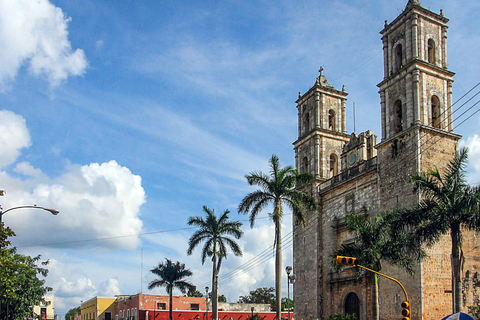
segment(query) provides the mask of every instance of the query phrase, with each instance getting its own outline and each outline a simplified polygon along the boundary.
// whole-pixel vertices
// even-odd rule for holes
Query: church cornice
[[[421,6],[418,1],[411,2],[413,3],[408,3],[404,11],[395,19],[389,24],[386,19],[384,28],[379,32],[383,35],[387,34],[391,31],[395,29],[398,24],[404,23],[404,20],[410,19],[410,16],[416,14],[420,15],[426,19],[440,23],[446,27],[449,19],[444,16],[442,9],[440,14],[431,11]]]
[[[442,135],[451,139],[459,141],[462,137],[462,136],[453,132],[450,132],[433,127],[422,124],[414,124],[414,125],[407,129],[398,133],[395,135],[382,141],[375,146],[377,150],[391,143],[395,140],[400,138],[412,132],[413,131],[428,131],[433,132],[437,134]]]
[[[436,66],[418,58],[413,60],[397,72],[392,74],[377,85],[377,87],[382,87],[386,84],[390,82],[388,86],[393,84],[398,80],[404,77],[404,74],[412,73],[417,70],[430,75],[435,76],[448,81],[453,81],[453,77],[455,73],[447,69]]]
[[[309,141],[309,140],[314,139],[319,137],[340,141],[347,143],[350,139],[350,135],[340,132],[323,129],[317,128],[318,129],[314,129],[307,134],[306,134],[298,139],[294,142],[293,143],[294,147],[297,148]]]

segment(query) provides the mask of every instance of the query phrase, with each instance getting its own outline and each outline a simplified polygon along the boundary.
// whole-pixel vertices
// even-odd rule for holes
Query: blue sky
[[[251,230],[246,216],[237,215],[236,208],[243,196],[254,189],[247,185],[244,174],[256,170],[267,170],[267,160],[273,154],[278,155],[283,165],[294,165],[293,143],[297,135],[297,113],[294,100],[313,85],[321,65],[329,82],[340,90],[343,84],[349,94],[347,128],[349,133],[353,131],[353,102],[356,107],[356,133],[372,129],[380,137],[380,102],[377,85],[383,78],[381,31],[385,20],[392,21],[405,8],[406,0],[384,1],[204,1],[0,0],[0,148],[0,182],[7,193],[0,201],[4,209],[19,205],[36,204],[59,209],[61,213],[55,217],[39,210],[7,212],[3,221],[18,233],[14,243],[22,252],[50,259],[48,284],[54,288],[56,313],[63,315],[67,310],[96,295],[133,294],[140,291],[164,294],[164,289],[148,291],[146,286],[153,278],[148,271],[166,258],[185,263],[194,273],[191,281],[201,289],[209,284],[211,265],[201,265],[200,251],[186,256],[187,242],[192,232],[186,223],[189,216],[203,215],[202,206],[206,205],[220,213],[229,208],[232,219],[244,221],[243,258],[229,256],[220,273],[226,274],[248,262],[273,245],[273,227],[265,212]],[[449,69],[455,73],[454,102],[479,82],[480,66],[480,3],[473,1],[424,1],[421,5],[449,18],[448,43]],[[220,284],[220,292],[233,302],[257,287],[273,285],[273,258]],[[480,119],[477,106],[457,121],[456,133],[463,135],[462,144],[470,147],[469,181],[480,183]],[[285,245],[284,264],[291,264],[291,245]],[[284,221],[284,236],[292,230],[288,213]]]

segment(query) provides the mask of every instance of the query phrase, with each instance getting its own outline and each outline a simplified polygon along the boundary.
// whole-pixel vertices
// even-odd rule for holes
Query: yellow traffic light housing
[[[402,309],[402,316],[403,316],[402,320],[410,320],[410,304],[408,300],[404,301],[403,301],[401,305]]]
[[[338,256],[334,259],[334,260],[337,265],[356,266],[358,263],[357,258],[352,257]]]

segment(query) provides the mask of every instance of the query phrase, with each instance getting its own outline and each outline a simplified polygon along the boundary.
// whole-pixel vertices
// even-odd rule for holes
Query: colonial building
[[[391,23],[386,22],[381,32],[384,55],[384,77],[379,84],[381,119],[381,141],[371,130],[358,134],[347,134],[345,113],[347,94],[344,87],[340,91],[329,84],[322,69],[313,87],[298,98],[298,138],[294,143],[297,170],[311,173],[316,177],[308,187],[319,203],[319,210],[308,214],[306,228],[294,227],[295,315],[297,319],[325,319],[333,313],[356,313],[359,320],[372,319],[371,298],[373,289],[365,277],[356,278],[351,269],[335,274],[331,268],[332,255],[341,243],[352,239],[343,222],[344,215],[362,213],[372,216],[384,210],[412,205],[420,200],[420,194],[413,193],[409,175],[436,166],[441,169],[454,155],[461,137],[453,132],[452,119],[452,86],[454,73],[447,69],[447,20],[442,11],[435,13],[422,7],[418,0],[410,0],[401,14]],[[452,312],[450,244],[448,235],[429,251],[429,258],[418,263],[414,277],[401,270],[387,265],[381,271],[399,279],[405,286],[411,301],[412,319],[440,319]],[[478,303],[480,256],[474,246],[474,234],[466,234],[464,241],[464,304]],[[380,319],[400,319],[403,292],[397,284],[387,279],[379,278]]]

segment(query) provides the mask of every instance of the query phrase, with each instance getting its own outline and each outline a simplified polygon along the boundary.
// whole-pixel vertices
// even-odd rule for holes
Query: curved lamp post
[[[55,209],[48,208],[34,205],[26,205],[24,206],[19,206],[10,208],[6,210],[3,210],[0,205],[0,224],[2,221],[3,215],[8,212],[13,210],[20,209],[29,209],[27,208],[41,209],[49,212],[53,214],[54,215],[58,215],[59,211]]]

